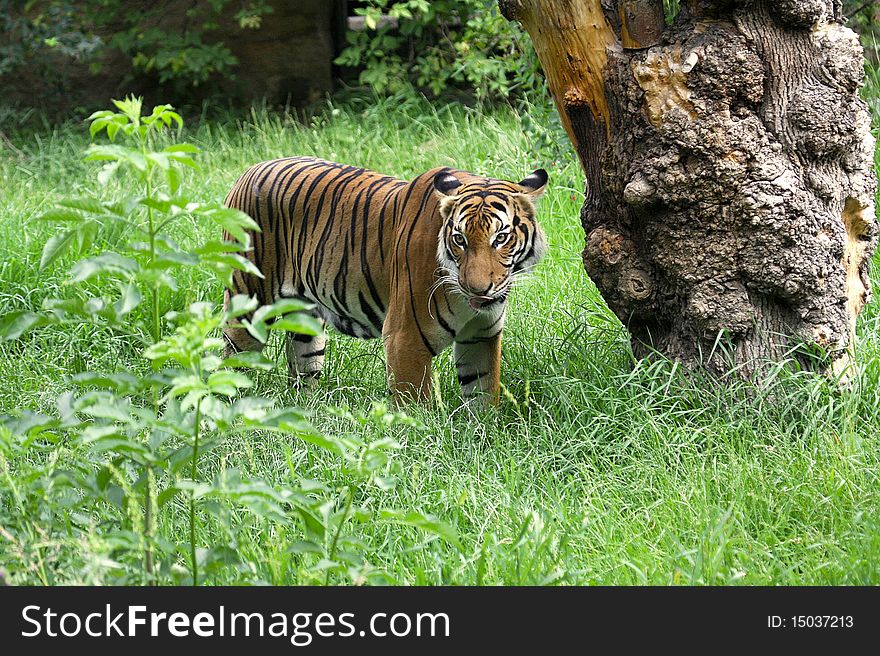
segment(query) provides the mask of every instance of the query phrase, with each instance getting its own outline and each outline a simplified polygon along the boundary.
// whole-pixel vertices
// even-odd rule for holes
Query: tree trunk
[[[874,146],[867,109],[857,94],[864,77],[862,49],[855,34],[844,26],[838,0],[689,0],[672,27],[664,24],[661,0],[498,0],[505,17],[519,21],[530,34],[564,124],[586,174],[586,197],[580,217],[587,237],[583,264],[608,304],[631,333],[634,354],[641,358],[653,352],[719,373],[733,370],[750,377],[767,362],[793,358],[807,367],[841,373],[847,371],[855,335],[855,319],[870,296],[868,265],[876,244]]]

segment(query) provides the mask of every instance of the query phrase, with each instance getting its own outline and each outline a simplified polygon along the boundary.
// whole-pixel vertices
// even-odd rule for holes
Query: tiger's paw
[[[321,370],[308,372],[291,372],[289,376],[289,385],[293,388],[302,391],[313,391],[318,387],[322,374]]]

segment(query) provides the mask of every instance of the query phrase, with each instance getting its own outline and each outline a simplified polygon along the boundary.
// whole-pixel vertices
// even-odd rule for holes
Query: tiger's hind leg
[[[325,333],[316,336],[293,333],[287,333],[285,349],[288,361],[289,378],[292,385],[297,385],[301,383],[308,385],[314,384],[321,375],[323,368],[327,337]]]

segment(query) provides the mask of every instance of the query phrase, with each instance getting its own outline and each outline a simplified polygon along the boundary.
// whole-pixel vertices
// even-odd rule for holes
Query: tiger
[[[249,168],[232,187],[224,203],[249,215],[261,229],[250,233],[251,246],[246,255],[263,274],[263,278],[236,269],[224,300],[228,308],[232,294],[254,295],[262,306],[287,297],[309,302],[317,319],[346,335],[364,339],[383,338],[387,379],[393,402],[431,401],[432,359],[453,344],[455,365],[464,401],[481,396],[483,405],[499,403],[501,343],[509,292],[519,277],[531,271],[546,253],[547,239],[536,219],[536,202],[545,191],[549,175],[539,168],[518,183],[487,178],[447,167],[433,168],[409,182],[359,167],[303,156],[264,161]],[[288,333],[285,348],[291,380],[320,377],[324,362],[326,336]],[[226,327],[227,353],[261,349],[263,345],[240,324]]]

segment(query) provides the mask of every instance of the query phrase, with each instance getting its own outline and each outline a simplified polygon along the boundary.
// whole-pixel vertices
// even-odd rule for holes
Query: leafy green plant
[[[348,531],[353,517],[369,517],[368,508],[357,505],[358,499],[371,498],[365,489],[388,489],[393,484],[391,452],[399,446],[383,434],[389,426],[413,422],[378,405],[367,417],[348,415],[370,439],[353,434],[334,439],[315,431],[304,411],[243,393],[254,385],[248,372],[273,369],[274,364],[259,353],[247,352],[223,358],[222,328],[241,322],[261,342],[278,330],[317,335],[322,329],[303,302],[287,299],[259,309],[256,299],[235,295],[223,311],[197,301],[181,312],[168,307],[180,273],[191,266],[210,270],[227,285],[235,269],[261,274],[240,252],[249,247],[248,231],[259,228],[248,215],[216,204],[198,202],[183,194],[186,169],[197,169],[195,145],[178,142],[163,146],[163,133],[182,126],[182,119],[168,104],[142,116],[141,99],[129,98],[91,116],[91,135],[105,132],[110,141],[88,148],[85,159],[104,163],[96,177],[106,187],[121,179],[112,202],[92,195],[62,200],[42,217],[62,227],[44,246],[40,266],[47,267],[69,254],[86,255],[102,234],[114,230],[129,237],[116,248],[82,258],[69,269],[70,298],[46,300],[41,311],[17,310],[0,318],[0,338],[17,339],[29,330],[50,325],[92,325],[137,341],[148,365],[134,365],[110,372],[82,372],[69,377],[74,390],[58,397],[54,414],[23,413],[3,420],[0,435],[0,471],[10,483],[7,501],[23,515],[22,529],[14,543],[39,544],[32,517],[44,517],[42,531],[58,530],[75,512],[80,533],[98,521],[120,580],[148,583],[182,579],[198,585],[205,574],[239,562],[228,510],[234,507],[272,524],[296,527],[304,538],[291,545],[291,553],[319,555],[315,566],[327,584],[335,574],[368,581],[378,574],[367,566],[361,552],[367,548]],[[280,488],[229,469],[206,478],[201,459],[230,439],[277,431],[341,457],[348,481],[341,491],[304,479]],[[189,250],[174,241],[166,231],[183,220],[209,222],[232,239],[213,239]],[[74,468],[59,472],[54,458],[37,456],[28,490],[12,484],[11,468],[60,445],[68,445],[76,456]],[[455,542],[454,531],[434,518],[379,509],[377,518],[412,524]],[[159,514],[185,505],[187,539],[160,533]],[[200,524],[213,521],[228,540],[198,541]],[[62,512],[64,523],[43,508],[55,509],[57,489],[74,510]],[[112,521],[96,510],[113,508]]]
[[[530,42],[520,29],[501,17],[494,0],[442,0],[434,2],[423,0],[369,0],[364,7],[354,9],[356,14],[363,16],[365,30],[348,32],[348,46],[335,61],[342,66],[363,67],[358,80],[380,93],[395,93],[409,85],[430,91],[434,96],[455,88],[470,90],[480,99],[505,99],[513,92],[524,93],[543,90],[543,79]]]

